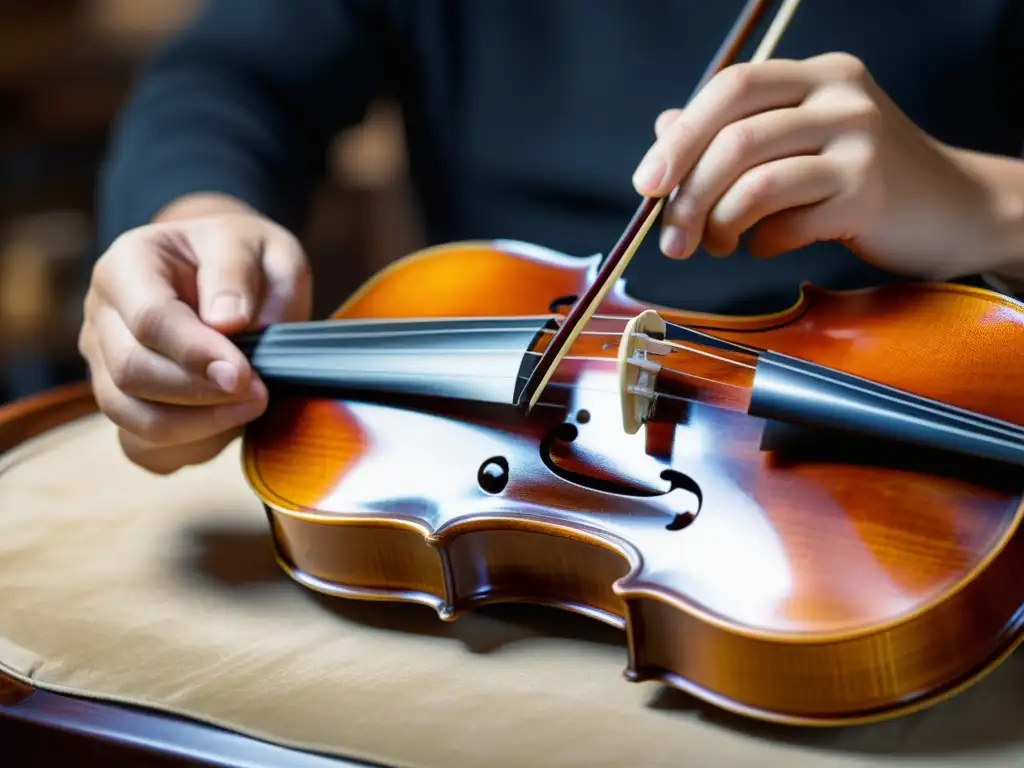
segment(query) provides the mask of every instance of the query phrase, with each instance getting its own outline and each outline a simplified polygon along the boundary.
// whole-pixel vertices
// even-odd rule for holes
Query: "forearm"
[[[300,5],[276,0],[208,0],[198,20],[169,42],[144,73],[116,125],[100,177],[99,202],[101,249],[126,230],[167,215],[182,200],[216,196],[250,207],[295,231],[306,214],[312,186],[324,170],[327,147],[336,130],[359,121],[377,86],[376,53],[379,41],[371,35],[373,4],[343,3],[332,0],[305,0]]]
[[[1024,281],[1024,160],[1018,158],[985,154],[966,150],[943,147],[962,169],[975,179],[986,192],[988,203],[986,211],[979,223],[978,252],[968,257],[988,266],[987,271],[1018,284]]]

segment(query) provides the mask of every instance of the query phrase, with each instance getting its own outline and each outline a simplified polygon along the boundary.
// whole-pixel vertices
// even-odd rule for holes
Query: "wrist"
[[[237,198],[226,194],[202,192],[185,195],[174,200],[166,205],[153,216],[153,223],[173,222],[212,216],[234,214],[241,214],[260,215],[253,208]]]
[[[961,254],[965,262],[976,265],[975,272],[989,272],[1016,279],[1024,279],[1024,161],[1017,158],[993,155],[947,147],[941,148],[953,162],[978,185],[982,199],[981,205],[971,213],[976,219],[966,225],[976,233],[970,240],[974,252]]]

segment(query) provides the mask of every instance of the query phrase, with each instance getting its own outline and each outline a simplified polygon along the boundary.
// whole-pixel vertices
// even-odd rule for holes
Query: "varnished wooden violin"
[[[994,664],[1018,643],[1024,590],[1024,538],[1019,530],[1024,488],[1024,401],[1017,392],[1024,377],[1024,305],[1001,295],[963,286],[920,283],[841,293],[807,288],[798,304],[777,315],[728,319],[648,307],[614,290],[574,343],[527,417],[513,402],[522,374],[551,340],[558,313],[591,285],[598,261],[567,257],[522,243],[463,243],[426,250],[391,265],[362,288],[327,322],[272,326],[244,347],[272,388],[269,410],[244,436],[244,472],[267,510],[280,563],[301,584],[335,596],[428,603],[446,620],[485,601],[526,600],[580,611],[627,630],[630,680],[660,679],[728,708],[760,717],[803,723],[833,723],[884,716],[941,698]]]
[[[720,317],[646,305],[627,294],[620,272],[660,205],[646,200],[608,259],[572,257],[531,244],[506,241],[456,243],[424,250],[395,263],[370,280],[327,321],[276,325],[235,339],[272,390],[268,412],[245,431],[244,475],[266,507],[280,564],[298,583],[333,596],[426,603],[447,620],[485,602],[530,601],[578,611],[626,630],[629,680],[661,680],[730,710],[769,720],[822,725],[881,719],[949,696],[993,667],[1019,643],[1024,592],[1024,539],[1019,529],[1024,499],[1024,353],[1024,304],[994,292],[947,284],[909,284],[835,293],[807,286],[795,306],[771,316]]]

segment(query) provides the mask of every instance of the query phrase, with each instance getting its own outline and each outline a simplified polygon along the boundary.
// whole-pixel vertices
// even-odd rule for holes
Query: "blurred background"
[[[93,217],[95,182],[110,127],[141,65],[162,40],[182,25],[201,7],[202,0],[0,0],[0,404],[85,376],[76,346],[82,301],[94,258]],[[315,266],[315,314],[325,316],[371,273],[421,244],[406,182],[400,116],[393,103],[376,104],[364,124],[337,137],[331,156],[331,173],[318,192],[309,227],[299,234]]]

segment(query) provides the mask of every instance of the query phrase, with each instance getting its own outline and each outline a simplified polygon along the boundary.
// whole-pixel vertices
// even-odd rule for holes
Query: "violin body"
[[[877,720],[942,700],[991,669],[1019,643],[1024,592],[1023,468],[781,426],[737,409],[721,362],[693,354],[685,360],[696,391],[705,379],[719,382],[693,401],[660,413],[635,435],[623,431],[615,355],[623,322],[651,307],[630,297],[619,281],[559,368],[544,402],[525,416],[513,409],[452,399],[272,390],[270,408],[246,430],[243,447],[245,477],[266,507],[279,563],[295,580],[311,589],[346,598],[424,603],[446,620],[487,602],[526,601],[574,610],[626,630],[628,680],[659,680],[728,710],[767,720],[820,726]],[[784,353],[1016,424],[1024,424],[1023,306],[997,293],[954,285],[914,284],[833,293],[807,286],[795,306],[774,315],[724,318],[655,306],[665,320],[728,339]],[[377,274],[337,311],[335,319],[542,317],[567,310],[595,278],[599,257],[580,260],[523,243],[458,243],[413,254]],[[393,343],[364,364],[407,354]]]

